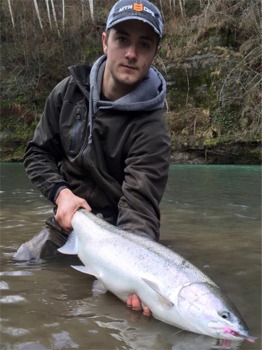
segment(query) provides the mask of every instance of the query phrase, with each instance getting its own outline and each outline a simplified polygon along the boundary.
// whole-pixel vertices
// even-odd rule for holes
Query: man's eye
[[[123,37],[118,37],[117,40],[119,43],[123,44],[127,42],[127,38]]]
[[[148,50],[146,49],[150,49],[152,45],[151,43],[147,42],[142,42],[141,45],[142,48]]]
[[[150,44],[146,42],[145,42],[141,44],[143,45],[142,46],[145,48],[150,48]]]

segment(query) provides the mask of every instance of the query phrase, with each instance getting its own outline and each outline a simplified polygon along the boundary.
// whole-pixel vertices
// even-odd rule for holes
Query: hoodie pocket
[[[79,152],[83,145],[87,137],[87,111],[86,102],[87,101],[83,100],[73,106],[70,102],[67,102],[66,115],[63,122],[63,125],[61,125],[61,129],[63,134],[62,137],[63,142],[66,153],[71,157],[75,157]]]

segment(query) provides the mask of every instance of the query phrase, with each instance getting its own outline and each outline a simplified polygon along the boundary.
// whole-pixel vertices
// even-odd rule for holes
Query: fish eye
[[[227,311],[223,311],[218,314],[224,319],[228,319],[230,317],[230,313]]]

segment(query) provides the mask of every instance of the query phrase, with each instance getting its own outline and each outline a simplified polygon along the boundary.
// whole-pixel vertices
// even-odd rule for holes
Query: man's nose
[[[130,45],[127,51],[125,56],[127,57],[125,58],[131,59],[135,59],[137,58],[137,54],[136,47],[134,45]]]

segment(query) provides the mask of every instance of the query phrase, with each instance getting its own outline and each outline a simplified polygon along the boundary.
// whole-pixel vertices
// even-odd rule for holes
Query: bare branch
[[[51,16],[50,13],[49,0],[45,0],[47,11],[48,18],[50,27],[51,30],[52,28]]]
[[[54,4],[54,0],[50,0],[51,2],[52,9],[54,21],[57,29],[58,36],[61,37],[58,24],[57,20],[55,7]]]
[[[43,32],[43,27],[40,14],[38,5],[37,0],[33,0],[35,9],[36,11],[36,13],[40,27]]]
[[[62,27],[64,31],[65,25],[65,0],[62,0]]]
[[[8,0],[9,12],[10,14],[13,27],[15,28],[15,26],[13,14],[12,9],[11,0]]]
[[[93,21],[94,23],[94,4],[93,0],[89,0],[89,2],[90,14]]]

